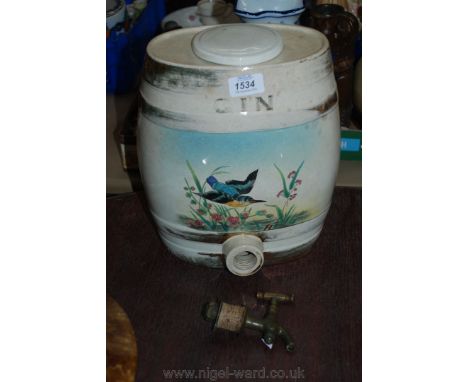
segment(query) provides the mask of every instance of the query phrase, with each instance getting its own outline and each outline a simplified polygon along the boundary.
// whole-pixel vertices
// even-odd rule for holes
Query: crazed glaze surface
[[[236,233],[255,234],[263,240],[266,264],[284,260],[298,255],[315,241],[319,234],[331,201],[339,160],[339,120],[335,82],[326,38],[311,28],[275,26],[282,37],[285,48],[278,57],[262,64],[244,68],[216,65],[200,60],[189,51],[191,37],[202,28],[174,32],[151,42],[148,48],[149,56],[141,89],[142,107],[139,120],[138,139],[141,172],[151,211],[158,224],[162,239],[172,252],[186,260],[214,267],[223,266],[222,243]],[[230,97],[228,79],[247,74],[261,74],[264,82],[264,92],[244,96]],[[162,49],[172,41],[176,51],[173,56]],[[298,42],[293,47],[289,46],[293,39]],[[189,52],[182,58],[182,51]]]

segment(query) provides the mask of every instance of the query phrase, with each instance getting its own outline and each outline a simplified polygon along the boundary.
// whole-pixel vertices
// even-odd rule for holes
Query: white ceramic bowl
[[[251,23],[268,23],[291,24],[295,24],[304,10],[303,0],[237,0],[235,8],[235,12],[244,22]]]
[[[126,9],[125,2],[122,0],[108,0],[106,4],[107,8],[106,11],[106,25],[107,29],[111,30],[116,25],[125,21],[125,17]]]

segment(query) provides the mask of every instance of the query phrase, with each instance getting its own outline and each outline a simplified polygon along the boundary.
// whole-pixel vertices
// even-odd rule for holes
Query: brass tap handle
[[[274,299],[278,302],[287,303],[294,303],[294,294],[289,295],[281,293],[273,292],[257,292],[256,296],[258,300],[269,301],[270,301]]]

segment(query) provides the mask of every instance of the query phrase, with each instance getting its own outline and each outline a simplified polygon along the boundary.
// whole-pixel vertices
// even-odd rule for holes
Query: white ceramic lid
[[[237,66],[253,65],[273,59],[280,54],[283,48],[283,44],[282,39],[279,33],[271,28],[264,26],[249,24],[229,24],[207,29],[200,32],[195,35],[192,41],[192,48],[194,53],[200,58],[207,61],[218,64]]]

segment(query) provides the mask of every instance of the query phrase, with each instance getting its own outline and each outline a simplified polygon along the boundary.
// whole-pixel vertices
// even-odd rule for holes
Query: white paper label
[[[236,77],[229,78],[229,92],[231,97],[236,97],[255,94],[264,93],[264,88],[263,73],[256,73],[254,74],[248,74]]]
[[[273,348],[273,344],[270,344],[266,343],[264,339],[262,337],[261,340],[270,350]]]

